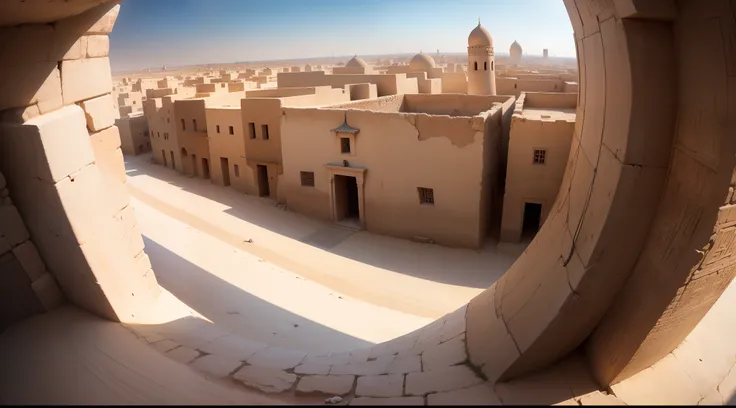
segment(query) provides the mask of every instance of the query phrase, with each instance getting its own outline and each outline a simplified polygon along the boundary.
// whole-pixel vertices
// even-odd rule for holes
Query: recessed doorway
[[[336,214],[336,221],[341,224],[355,228],[360,228],[360,211],[358,191],[358,186],[356,177],[351,176],[335,175],[334,178],[335,197],[334,195]]]
[[[228,158],[221,157],[220,161],[221,165],[221,169],[223,181],[223,185],[226,186],[230,186],[231,182],[230,181],[229,162]]]
[[[260,197],[270,197],[269,179],[268,174],[268,169],[266,165],[257,165],[258,192]]]
[[[210,174],[209,163],[207,158],[202,158],[202,167],[203,177],[204,179],[208,179],[210,178]]]
[[[539,229],[541,221],[542,205],[538,203],[525,202],[524,209],[522,232],[521,237],[522,241],[530,241],[535,236]]]

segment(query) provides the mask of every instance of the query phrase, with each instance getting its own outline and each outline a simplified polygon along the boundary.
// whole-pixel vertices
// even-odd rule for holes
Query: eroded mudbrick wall
[[[50,24],[30,24],[0,29],[0,42],[7,46],[2,49],[0,107],[3,111],[0,134],[0,167],[6,178],[12,199],[48,271],[55,277],[68,299],[91,312],[113,320],[131,320],[155,299],[159,289],[146,254],[125,186],[125,171],[118,128],[114,126],[115,114],[112,98],[108,35],[113,28],[120,6],[114,3],[101,5],[79,15]]]

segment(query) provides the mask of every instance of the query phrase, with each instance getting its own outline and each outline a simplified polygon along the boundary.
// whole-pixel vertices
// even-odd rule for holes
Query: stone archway
[[[556,361],[584,343],[598,381],[606,385],[619,381],[654,363],[680,343],[733,279],[736,252],[733,247],[735,139],[728,136],[736,118],[736,95],[733,40],[734,8],[728,0],[657,0],[565,0],[577,40],[581,81],[576,132],[565,177],[554,210],[526,252],[498,282],[469,303],[466,313],[469,360],[491,381],[512,378]],[[1,167],[18,210],[43,261],[70,301],[110,320],[127,321],[152,304],[159,291],[128,204],[114,126],[97,126],[96,120],[106,109],[96,107],[96,100],[109,95],[111,85],[105,38],[114,25],[118,4],[79,0],[31,9],[20,1],[5,2],[0,8],[4,33],[16,45],[7,52],[0,100],[3,119]],[[52,137],[59,128],[65,131],[60,137]]]

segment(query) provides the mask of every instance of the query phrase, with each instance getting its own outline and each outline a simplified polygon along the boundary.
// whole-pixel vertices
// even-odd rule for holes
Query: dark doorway
[[[222,156],[220,160],[221,164],[221,169],[223,181],[223,185],[225,186],[229,186],[230,184],[229,161],[228,158],[223,158]]]
[[[265,165],[257,165],[257,170],[258,188],[259,196],[264,197],[270,197],[269,180],[267,166]]]
[[[191,155],[192,161],[192,169],[193,175],[199,177],[198,170],[197,156],[194,154]]]
[[[335,206],[337,214],[337,221],[341,221],[345,219],[353,219],[359,221],[360,217],[358,190],[356,177],[348,176],[335,175],[334,184],[335,182]]]
[[[175,169],[175,161],[174,152],[172,151],[170,151],[170,156],[172,165],[172,169]]]
[[[204,179],[208,179],[210,178],[210,174],[209,163],[207,158],[202,158],[202,165],[203,177]]]
[[[542,205],[537,203],[530,203],[526,202],[524,208],[523,222],[522,229],[522,240],[524,240],[533,238],[540,228]]]

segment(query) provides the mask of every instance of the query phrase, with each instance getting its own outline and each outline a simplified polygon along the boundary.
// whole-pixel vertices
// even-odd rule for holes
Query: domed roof
[[[356,55],[347,62],[345,66],[347,67],[356,68],[365,68],[368,66],[366,62],[361,58]]]
[[[480,25],[480,21],[477,27],[473,29],[469,35],[468,40],[468,46],[472,47],[475,46],[480,46],[493,47],[493,41],[491,36],[487,29]]]
[[[520,44],[516,41],[514,41],[509,49],[517,51],[522,51],[522,48]]]
[[[436,66],[434,59],[429,55],[425,53],[421,52],[415,55],[411,60],[409,64],[410,69],[415,70],[424,70],[437,67]]]

